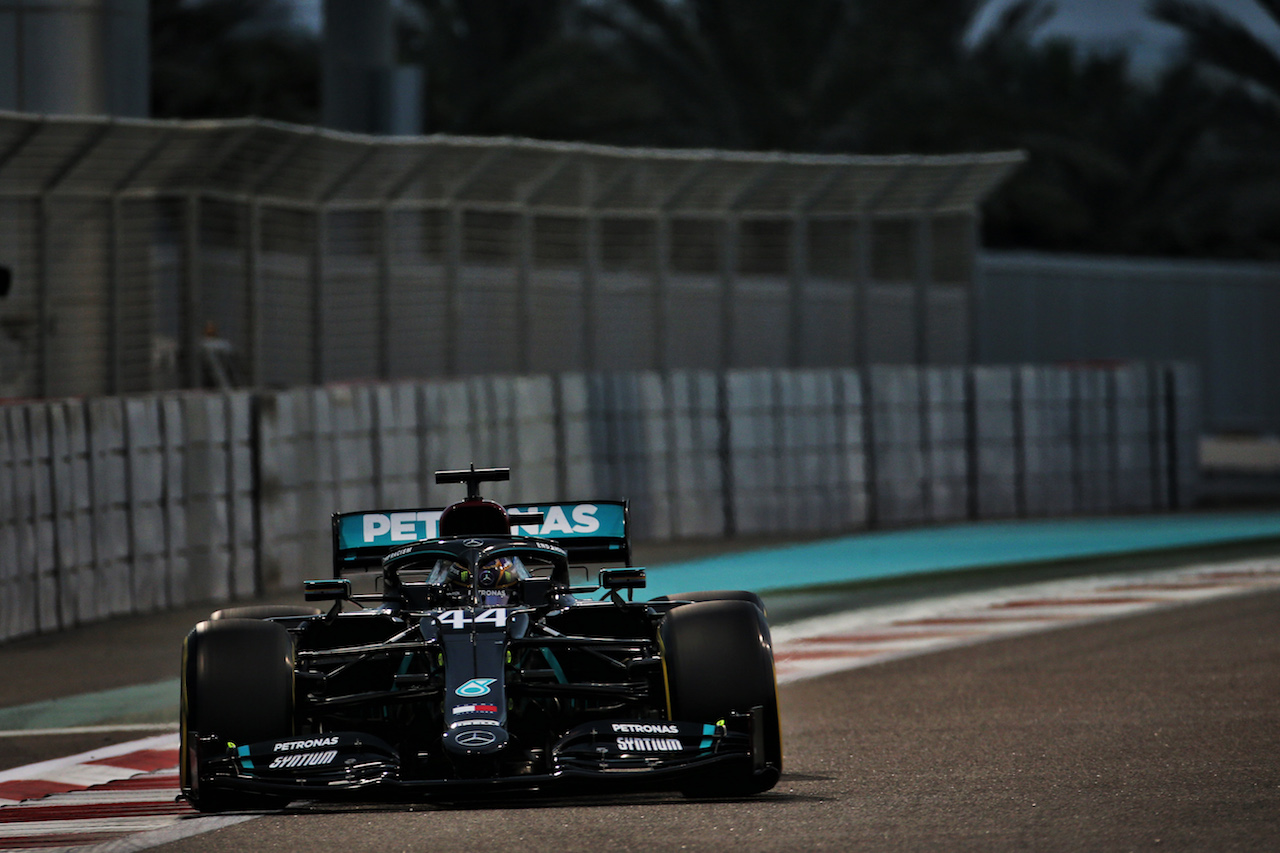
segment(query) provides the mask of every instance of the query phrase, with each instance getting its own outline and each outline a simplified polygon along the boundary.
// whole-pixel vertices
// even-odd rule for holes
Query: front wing
[[[288,796],[299,799],[392,797],[396,794],[477,793],[500,789],[567,792],[578,786],[599,792],[601,780],[609,780],[609,788],[677,788],[704,775],[764,773],[763,708],[711,723],[652,720],[601,720],[579,725],[560,738],[548,755],[547,772],[512,775],[467,775],[465,771],[446,778],[416,778],[394,748],[372,735],[352,732],[319,734],[245,745],[230,744],[214,736],[200,738],[196,746],[199,756],[196,784],[199,790],[239,791]]]

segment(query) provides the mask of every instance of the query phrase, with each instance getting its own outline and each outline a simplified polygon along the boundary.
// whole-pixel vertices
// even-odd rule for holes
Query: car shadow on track
[[[476,799],[367,803],[300,801],[283,810],[270,813],[286,816],[376,813],[404,813],[424,811],[517,811],[529,809],[568,808],[604,808],[697,805],[728,803],[774,803],[825,802],[833,798],[790,793],[776,789],[745,797],[688,797],[671,792],[562,796],[531,793],[504,800]],[[829,781],[831,777],[795,774],[784,774],[779,787],[790,781]]]

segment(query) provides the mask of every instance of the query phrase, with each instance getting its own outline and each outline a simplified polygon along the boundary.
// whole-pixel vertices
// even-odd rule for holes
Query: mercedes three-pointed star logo
[[[490,745],[495,742],[497,736],[493,733],[485,730],[468,730],[458,735],[454,740],[460,745],[469,748],[478,748]]]

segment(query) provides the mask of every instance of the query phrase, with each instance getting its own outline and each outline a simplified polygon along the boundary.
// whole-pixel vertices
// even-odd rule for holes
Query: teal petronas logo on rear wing
[[[507,508],[510,513],[542,513],[542,522],[534,524],[513,524],[512,534],[550,540],[568,550],[573,558],[587,561],[628,559],[627,504],[622,501],[593,501],[526,504],[513,505]],[[420,509],[375,510],[334,515],[334,567],[339,571],[376,565],[386,553],[404,545],[437,537],[442,508]]]
[[[625,516],[622,505],[607,503],[585,503],[534,505],[508,508],[512,513],[541,513],[543,517],[541,524],[513,525],[513,534],[545,538],[582,537],[587,536],[617,538],[625,537]]]

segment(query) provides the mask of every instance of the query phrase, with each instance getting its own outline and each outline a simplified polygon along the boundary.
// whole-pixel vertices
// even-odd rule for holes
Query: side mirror
[[[542,577],[522,578],[518,584],[520,600],[523,604],[534,607],[542,607],[550,604],[550,596],[554,586],[551,578]]]
[[[350,599],[352,586],[348,578],[334,579],[308,580],[304,581],[304,587],[305,601],[341,601]]]
[[[612,569],[600,569],[599,574],[599,586],[608,590],[609,597],[617,604],[622,604],[622,599],[618,590],[627,589],[627,601],[633,600],[633,590],[646,587],[645,569],[641,568],[614,568]]]
[[[614,568],[599,570],[599,583],[600,587],[613,591],[624,589],[638,589],[646,587],[646,576],[644,568]]]

